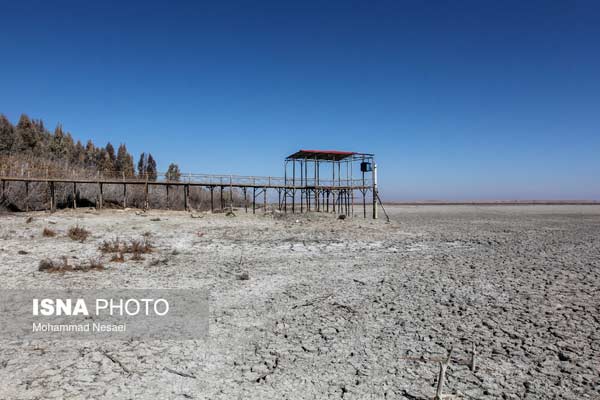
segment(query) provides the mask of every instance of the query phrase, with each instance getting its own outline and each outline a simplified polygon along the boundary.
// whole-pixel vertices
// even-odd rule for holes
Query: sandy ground
[[[600,206],[397,206],[388,208],[392,222],[357,219],[339,220],[330,215],[246,215],[238,210],[236,218],[218,214],[192,219],[188,213],[152,211],[141,217],[133,211],[86,211],[0,215],[0,274],[3,288],[63,287],[206,288],[210,293],[210,335],[206,340],[184,341],[124,342],[38,341],[34,342],[0,341],[0,399],[120,399],[141,398],[164,399],[432,399],[440,362],[454,345],[445,392],[459,398],[600,399]],[[115,238],[138,238],[148,231],[158,249],[140,262],[110,263],[105,255],[106,271],[53,274],[37,271],[40,258],[66,256],[75,261],[98,256],[102,240]],[[84,244],[70,240],[64,233],[76,223],[93,232]],[[468,367],[472,343],[477,348],[477,367],[473,373]],[[41,237],[44,226],[58,231],[57,238]],[[250,280],[237,279],[246,271]]]

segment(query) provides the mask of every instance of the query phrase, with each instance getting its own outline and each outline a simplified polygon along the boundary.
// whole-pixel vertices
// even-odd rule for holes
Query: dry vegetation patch
[[[111,240],[105,240],[102,244],[99,249],[103,253],[113,253],[111,260],[113,262],[124,262],[125,260],[124,254],[128,253],[132,255],[131,260],[136,261],[143,260],[142,254],[147,254],[153,252],[154,247],[150,242],[148,234],[144,234],[142,239],[133,239],[128,242],[123,241],[118,238]]]
[[[124,254],[121,252],[120,252],[113,254],[113,255],[110,260],[112,262],[117,262],[121,263],[125,261]]]
[[[72,227],[68,229],[68,235],[72,240],[77,241],[84,242],[88,237],[91,233],[91,232],[77,225]]]
[[[53,230],[46,227],[43,230],[42,235],[45,237],[54,237],[57,235],[56,231]]]
[[[128,242],[123,241],[118,238],[111,240],[105,240],[100,247],[99,250],[104,253],[120,253],[145,254],[153,252],[154,247],[147,237],[142,238],[144,239],[133,239]]]
[[[50,259],[44,259],[39,262],[38,270],[40,271],[52,273],[55,272],[68,272],[72,271],[79,272],[88,272],[94,270],[105,270],[104,266],[99,259],[89,259],[87,263],[77,264],[69,264],[67,257],[63,256],[59,261],[55,261]]]

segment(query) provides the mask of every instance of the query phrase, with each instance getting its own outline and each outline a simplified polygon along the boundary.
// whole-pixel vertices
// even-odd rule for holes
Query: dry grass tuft
[[[142,254],[150,253],[153,251],[153,247],[147,238],[142,239],[144,240],[132,240],[129,245],[128,251],[135,254],[137,253]]]
[[[111,240],[107,240],[103,242],[99,249],[102,253],[128,253],[139,254],[137,255],[151,253],[154,248],[149,240],[146,235],[142,240],[133,239],[128,243],[122,241],[118,238]]]
[[[124,243],[120,241],[118,237],[114,239],[109,241],[110,240],[105,240],[100,247],[99,250],[104,253],[117,253],[122,252],[122,251],[124,247]]]
[[[45,237],[54,237],[57,235],[56,231],[53,230],[46,227],[43,230],[42,235]]]
[[[124,255],[122,252],[118,252],[113,255],[110,260],[112,262],[117,262],[121,263],[125,261]]]
[[[77,241],[84,242],[91,233],[91,232],[77,225],[73,227],[69,228],[68,235],[72,240]]]
[[[40,261],[38,266],[38,270],[51,273],[58,272],[63,272],[61,273],[72,271],[82,272],[86,272],[94,270],[105,270],[104,266],[99,259],[90,259],[87,263],[74,265],[69,264],[67,257],[63,256],[60,261],[54,261],[50,259],[44,259]]]

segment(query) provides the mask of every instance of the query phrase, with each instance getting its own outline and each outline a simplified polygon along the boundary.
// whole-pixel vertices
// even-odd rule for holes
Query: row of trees
[[[137,177],[150,180],[156,180],[158,174],[156,161],[151,154],[142,153],[137,164],[137,175],[134,166],[134,159],[123,142],[116,151],[110,142],[103,147],[95,146],[92,140],[88,140],[85,147],[79,139],[75,142],[70,132],[65,132],[60,124],[55,128],[53,134],[48,131],[41,120],[31,119],[23,113],[15,127],[4,115],[0,114],[0,157],[7,156],[47,162],[48,161],[60,164],[62,170],[69,169],[83,169],[114,176]],[[179,180],[181,175],[177,164],[170,164],[166,177],[171,180]]]

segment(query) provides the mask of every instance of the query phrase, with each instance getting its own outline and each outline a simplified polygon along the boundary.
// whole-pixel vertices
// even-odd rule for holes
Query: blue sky
[[[15,123],[23,111],[52,128],[59,122],[78,139],[92,138],[96,144],[125,142],[136,157],[142,150],[153,153],[162,171],[173,160],[186,172],[281,176],[283,156],[303,147],[375,152],[378,161],[382,196],[387,200],[446,199],[600,199],[600,3],[593,1],[419,2],[225,2],[221,4],[130,2],[6,2],[2,4],[0,80],[0,111]]]

